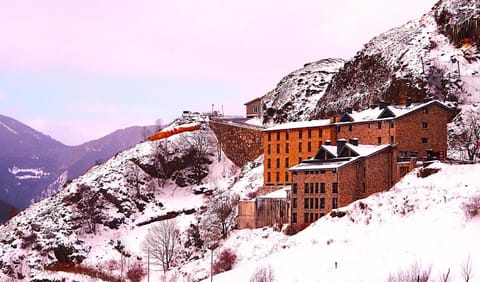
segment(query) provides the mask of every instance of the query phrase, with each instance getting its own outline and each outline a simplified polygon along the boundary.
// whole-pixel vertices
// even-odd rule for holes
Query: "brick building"
[[[291,203],[291,224],[300,229],[313,222],[333,209],[347,205],[354,201],[368,196],[374,193],[386,190],[392,186],[398,179],[396,164],[396,146],[391,144],[375,145],[359,145],[357,139],[352,139],[349,144],[343,139],[339,139],[336,146],[326,145],[321,146],[314,158],[306,160],[288,170],[292,173],[292,186],[289,195]]]
[[[246,118],[252,118],[256,117],[258,118],[262,118],[263,114],[262,113],[263,108],[262,101],[263,97],[258,97],[254,99],[249,101],[244,104],[246,107]]]

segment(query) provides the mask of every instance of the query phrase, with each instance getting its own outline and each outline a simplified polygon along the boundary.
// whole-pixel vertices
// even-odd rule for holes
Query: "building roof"
[[[286,199],[287,197],[287,193],[290,189],[290,186],[287,186],[280,189],[270,193],[258,197],[256,198],[264,199],[268,199],[266,198],[272,199],[270,198],[279,199]]]
[[[327,125],[331,124],[329,119],[324,119],[322,120],[301,121],[295,122],[291,122],[280,124],[275,125],[264,130],[262,131],[274,131],[278,130],[295,129],[305,128],[318,127]]]
[[[377,145],[359,145],[357,146],[347,143],[343,148],[340,153],[340,158],[337,152],[337,146],[323,145],[320,147],[319,151],[316,155],[316,157],[303,161],[299,164],[288,169],[291,171],[314,170],[327,169],[335,169],[345,165],[354,161],[361,158],[365,158],[384,150],[392,146],[391,144]],[[330,158],[325,159],[321,159],[317,157],[322,151],[330,154]],[[349,150],[351,157],[341,157],[345,151]]]
[[[250,104],[251,103],[257,100],[260,100],[264,97],[262,96],[258,97],[257,97],[249,101],[244,103],[244,105]]]

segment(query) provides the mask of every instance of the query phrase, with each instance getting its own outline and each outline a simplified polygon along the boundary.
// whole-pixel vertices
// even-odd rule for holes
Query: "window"
[[[393,128],[394,128],[394,122],[392,120],[390,123],[390,127]]]
[[[310,152],[311,152],[312,148],[310,140],[307,144],[307,151]]]
[[[306,198],[304,200],[304,208],[307,209],[308,209],[308,206],[309,200],[310,199]]]
[[[350,123],[349,127],[349,131],[352,131],[352,125]]]
[[[301,153],[302,151],[302,144],[300,141],[298,144],[298,152]]]
[[[325,183],[320,183],[320,193],[324,194],[325,192]]]
[[[298,131],[299,135],[299,139],[302,139],[302,129],[301,129]]]
[[[276,168],[280,168],[280,158],[277,158],[276,161]]]
[[[289,140],[289,133],[287,130],[285,133],[285,139],[288,140]]]
[[[293,198],[292,201],[292,208],[297,208],[297,198]]]
[[[315,183],[315,193],[318,194],[319,192],[319,183]]]
[[[428,108],[424,108],[423,111],[424,114],[428,114]]]
[[[267,154],[271,154],[271,144],[268,144],[267,149]]]
[[[383,128],[382,127],[382,122],[380,121],[377,122],[378,128],[379,129]]]
[[[302,158],[300,156],[298,159],[298,163],[301,163],[302,162]]]
[[[308,213],[304,213],[304,223],[308,223]]]
[[[428,138],[421,138],[421,143],[423,144],[427,144],[428,142]]]
[[[310,193],[313,194],[314,192],[314,184],[312,183],[310,183]]]
[[[287,183],[289,180],[289,174],[287,170],[285,173],[285,182]]]
[[[332,193],[336,194],[337,192],[338,194],[338,184],[339,183],[336,182],[332,183]]]
[[[312,210],[314,207],[314,199],[312,198],[310,198],[310,204],[309,206]]]
[[[308,138],[311,138],[312,136],[312,130],[310,129],[308,129]]]
[[[286,143],[285,146],[285,153],[287,153],[288,155],[289,151],[289,143]]]
[[[320,198],[320,209],[324,209],[325,207],[325,198]]]
[[[267,172],[267,182],[271,182],[271,173],[269,172]]]
[[[267,168],[271,168],[271,159],[267,159]]]
[[[341,132],[341,127],[339,126],[337,126],[337,132]]]
[[[258,105],[254,105],[253,108],[253,112],[256,113],[258,112],[259,106]]]
[[[268,141],[271,141],[271,132],[268,132]]]
[[[276,153],[279,154],[280,152],[280,144],[276,144]]]
[[[293,183],[292,188],[292,192],[293,194],[297,194],[297,191],[298,187],[297,183]]]
[[[338,208],[338,199],[336,198],[332,198],[332,209],[334,209]]]
[[[311,222],[315,221],[313,220],[314,218],[314,214],[312,213],[310,213],[310,222]]]
[[[322,137],[323,133],[321,127],[319,130],[319,137]]]
[[[288,168],[289,168],[289,158],[285,158],[285,167]]]
[[[363,191],[361,192],[365,193],[366,191],[366,183],[363,183]]]
[[[310,185],[308,183],[304,183],[304,193],[307,194],[308,194],[309,189],[308,185]]]
[[[280,182],[280,173],[278,172],[276,172],[276,181],[277,183]]]
[[[390,143],[394,143],[394,136],[390,136]]]
[[[315,198],[315,209],[319,209],[319,199],[317,198]]]
[[[277,141],[281,140],[280,139],[280,131],[277,131]]]
[[[297,223],[297,213],[292,213],[292,223],[295,224]]]
[[[380,144],[382,143],[382,138],[381,137],[377,137],[377,141],[379,145]]]
[[[422,129],[428,129],[428,123],[426,122],[422,122]]]

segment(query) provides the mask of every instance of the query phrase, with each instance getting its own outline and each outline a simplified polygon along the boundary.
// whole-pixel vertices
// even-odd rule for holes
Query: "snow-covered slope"
[[[440,99],[458,100],[462,104],[480,101],[480,78],[479,74],[480,64],[479,40],[480,6],[479,1],[455,0],[441,0],[426,14],[418,20],[411,21],[400,27],[394,28],[374,38],[369,42],[334,76],[323,97],[319,100],[311,118],[316,118],[329,115],[349,107],[357,109],[365,108],[376,103],[381,99],[394,103],[404,102],[407,94],[415,101],[420,101],[427,95],[432,95]]]
[[[480,245],[477,238],[480,233],[480,185],[477,180],[480,173],[480,165],[450,165],[438,163],[428,167],[438,172],[424,178],[417,175],[420,171],[416,170],[409,174],[391,190],[373,195],[339,210],[342,217],[329,215],[320,219],[305,230],[294,236],[287,237],[270,229],[235,231],[222,247],[236,250],[239,259],[233,270],[214,276],[214,281],[249,281],[256,269],[267,266],[272,268],[276,281],[386,281],[390,275],[394,276],[403,271],[409,271],[416,263],[423,269],[431,269],[431,277],[435,281],[449,272],[450,281],[464,281],[463,272],[465,265],[469,262],[472,269],[473,281],[480,281],[478,274],[480,267]],[[473,203],[476,208],[467,215],[465,205]],[[477,216],[471,216],[476,210]]]
[[[283,78],[281,80],[274,89],[265,95],[264,100],[266,119],[264,122],[272,121],[276,123],[281,123],[290,121],[307,120],[318,101],[324,94],[327,86],[332,78],[344,64],[344,60],[340,59],[326,59],[315,62],[305,64],[303,68],[297,70],[289,74]]]

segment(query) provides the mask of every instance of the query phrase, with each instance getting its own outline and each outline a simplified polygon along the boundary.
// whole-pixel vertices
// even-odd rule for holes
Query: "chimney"
[[[383,100],[382,99],[379,103],[379,109],[385,109],[388,104]]]
[[[340,153],[344,147],[346,143],[346,140],[342,138],[343,139],[338,139],[337,142],[337,158],[340,154]]]
[[[412,103],[412,98],[408,96],[407,95],[406,102],[406,107],[410,107]]]
[[[348,114],[352,114],[352,109],[353,111],[352,107],[348,107],[347,106],[346,111]]]
[[[349,141],[349,143],[355,146],[358,146],[358,138],[351,138]]]
[[[331,140],[325,140],[324,146],[325,145],[331,145]]]

